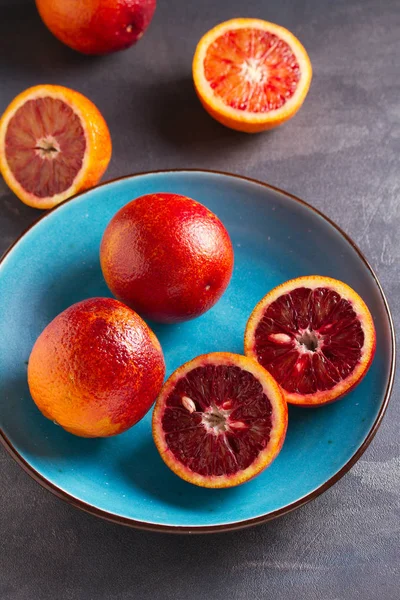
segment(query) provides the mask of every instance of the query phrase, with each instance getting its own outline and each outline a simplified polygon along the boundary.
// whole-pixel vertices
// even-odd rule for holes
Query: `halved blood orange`
[[[321,405],[336,400],[359,383],[371,364],[375,350],[375,330],[372,317],[365,303],[355,291],[343,282],[328,277],[316,276],[307,276],[291,280],[275,288],[258,303],[249,319],[245,334],[245,353],[256,360],[273,375],[281,387],[287,402],[307,406]]]
[[[218,121],[231,128],[252,133],[275,127],[290,119],[300,108],[307,94],[312,79],[312,66],[306,51],[298,39],[285,28],[269,22],[258,19],[239,18],[227,21],[215,27],[203,36],[198,44],[193,61],[193,78],[196,91],[205,109]]]
[[[86,97],[75,91],[61,86],[49,85],[39,85],[26,90],[16,97],[8,107],[0,120],[0,170],[7,184],[23,202],[36,208],[48,209],[80,191],[91,187],[99,181],[107,167],[111,156],[111,141],[107,124],[96,106]]]
[[[241,484],[255,476],[268,466],[281,450],[287,427],[287,406],[279,387],[271,375],[250,358],[229,353],[211,353],[196,358],[180,367],[166,382],[157,400],[153,415],[153,437],[161,456],[169,468],[184,480],[202,487],[217,488],[229,487]]]

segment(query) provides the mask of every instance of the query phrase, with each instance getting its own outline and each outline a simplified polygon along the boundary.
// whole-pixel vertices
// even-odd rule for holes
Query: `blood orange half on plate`
[[[91,187],[97,184],[107,167],[111,156],[111,141],[107,124],[99,111],[91,101],[80,93],[65,87],[52,85],[40,85],[28,89],[17,96],[7,108],[0,121],[0,168],[5,181],[18,197],[25,203],[36,208],[46,209],[51,208],[80,191]]]
[[[290,403],[308,406],[319,405],[336,400],[359,383],[371,364],[375,350],[375,330],[372,317],[366,305],[357,293],[345,283],[328,277],[308,276],[291,280],[275,288],[261,300],[255,308],[248,322],[245,334],[245,352],[273,375],[282,388],[286,400]]]
[[[197,357],[174,372],[165,384],[157,401],[153,415],[153,436],[157,447],[165,463],[181,478],[199,486],[213,488],[231,487],[245,482],[258,474],[270,464],[280,451],[285,437],[287,425],[287,406],[279,387],[271,375],[250,358],[229,353],[212,353]]]
[[[312,66],[306,50],[297,38],[285,28],[263,20],[237,18],[220,24],[204,35],[198,44],[193,61],[193,78],[196,91],[205,109],[217,120],[228,127],[250,133],[257,132],[275,127],[290,119],[300,108],[307,94],[312,79]]]

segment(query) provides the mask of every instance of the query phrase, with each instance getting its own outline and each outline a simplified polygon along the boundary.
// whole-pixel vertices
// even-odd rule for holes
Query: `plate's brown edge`
[[[370,272],[381,294],[390,327],[391,341],[391,362],[389,376],[383,401],[377,416],[366,438],[360,447],[340,470],[322,485],[302,498],[282,508],[261,516],[229,524],[202,526],[178,526],[147,523],[109,513],[76,498],[47,480],[26,461],[13,446],[0,428],[0,441],[7,451],[24,470],[37,482],[59,498],[84,511],[108,521],[143,530],[168,533],[184,533],[188,534],[225,532],[243,529],[258,524],[262,524],[292,511],[304,505],[322,494],[344,476],[359,459],[372,441],[380,425],[387,408],[393,387],[396,363],[396,346],[394,326],[387,299],[380,283],[373,269],[364,255],[352,239],[332,220],[316,208],[292,194],[281,189],[256,179],[227,172],[203,169],[182,168],[150,171],[119,177],[99,184],[92,189],[105,186],[126,179],[155,174],[178,173],[204,173],[227,176],[257,184],[279,193],[306,207],[329,223],[333,227],[350,243]],[[0,265],[15,246],[25,235],[29,231],[50,214],[64,205],[91,190],[86,190],[68,199],[42,215],[23,232],[17,238],[6,251],[0,259]]]

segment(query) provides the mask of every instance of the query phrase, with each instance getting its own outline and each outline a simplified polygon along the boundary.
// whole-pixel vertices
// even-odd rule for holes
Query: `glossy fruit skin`
[[[114,217],[106,228],[101,244],[100,255],[103,274],[110,289],[115,296],[142,315],[159,322],[172,323],[192,319],[209,310],[219,299],[228,285],[232,274],[234,257],[232,245],[227,231],[219,219],[203,205],[189,198],[175,194],[159,193],[142,196],[123,207]]]
[[[87,0],[83,1],[69,0],[35,0],[40,15],[44,23],[55,36],[66,45],[82,53],[93,55],[105,54],[125,49],[133,45],[141,38],[151,21],[156,7],[156,0]]]
[[[92,298],[73,305],[61,313],[46,327],[37,340],[30,355],[28,366],[28,383],[33,400],[44,415],[75,435],[86,437],[105,437],[121,433],[139,421],[149,410],[161,388],[165,373],[165,367],[161,347],[155,335],[136,313],[115,299],[105,298]]]

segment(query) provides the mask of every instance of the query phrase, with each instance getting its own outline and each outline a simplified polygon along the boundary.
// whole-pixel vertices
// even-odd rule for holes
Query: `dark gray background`
[[[108,57],[92,58],[82,56],[59,44],[41,24],[32,1],[0,0],[0,114],[19,91],[38,83],[59,83],[79,90],[95,101],[110,125],[114,150],[106,179],[146,170],[176,167],[198,167],[220,169],[260,178],[302,197],[328,214],[354,238],[374,266],[387,293],[395,319],[399,316],[400,283],[396,269],[400,256],[399,162],[400,114],[399,64],[400,4],[394,0],[245,0],[174,0],[160,0],[152,25],[137,47]],[[209,537],[184,537],[140,532],[104,522],[64,504],[31,480],[4,451],[0,451],[1,471],[0,600],[127,600],[201,599],[358,600],[399,600],[399,456],[398,433],[400,414],[397,385],[384,422],[371,446],[349,474],[317,500],[289,515],[257,528]],[[233,132],[215,123],[201,108],[191,86],[191,60],[197,39],[214,24],[235,16],[261,17],[290,28],[308,49],[314,68],[314,79],[305,105],[292,122],[274,132],[250,136]],[[0,180],[0,251],[4,250],[40,213],[21,204]]]

